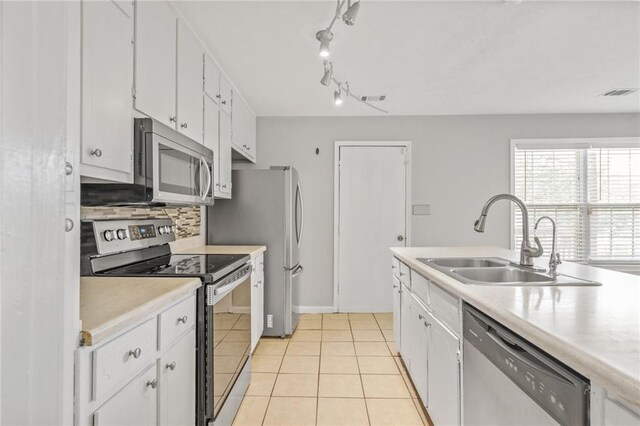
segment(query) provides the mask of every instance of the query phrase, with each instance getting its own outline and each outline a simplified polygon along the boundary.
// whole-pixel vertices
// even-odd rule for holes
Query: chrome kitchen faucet
[[[520,256],[520,265],[526,267],[534,267],[533,258],[542,256],[543,249],[538,237],[533,237],[537,247],[533,247],[530,243],[529,236],[528,209],[522,200],[515,196],[510,194],[499,194],[492,197],[487,201],[482,209],[479,219],[475,222],[474,227],[475,231],[483,233],[485,229],[486,219],[489,209],[496,201],[503,199],[509,200],[514,203],[520,208],[522,216],[522,234],[523,238],[521,243]]]

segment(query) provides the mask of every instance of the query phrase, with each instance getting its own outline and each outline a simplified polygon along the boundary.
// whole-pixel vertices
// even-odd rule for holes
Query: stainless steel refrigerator
[[[219,244],[242,245],[251,244],[268,246],[264,255],[265,287],[265,323],[264,335],[283,337],[292,333],[298,323],[299,283],[303,268],[300,262],[300,249],[303,231],[303,197],[298,173],[295,168],[286,166],[267,169],[253,169],[233,170],[232,175],[233,189],[232,200],[217,200],[214,206],[207,208],[207,244]]]

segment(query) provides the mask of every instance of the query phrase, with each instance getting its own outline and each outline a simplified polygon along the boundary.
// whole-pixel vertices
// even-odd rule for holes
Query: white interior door
[[[337,307],[340,312],[391,312],[393,307],[393,290],[388,284],[388,260],[390,255],[389,248],[395,246],[404,246],[406,239],[407,148],[403,146],[340,146],[339,151],[338,190],[339,209],[338,216],[338,264]]]

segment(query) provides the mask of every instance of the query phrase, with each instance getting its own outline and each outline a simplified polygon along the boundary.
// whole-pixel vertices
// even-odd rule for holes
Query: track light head
[[[350,0],[349,0],[349,4],[348,8],[342,16],[343,21],[347,25],[352,26],[356,23],[355,22],[359,9],[360,5],[360,1],[354,2],[352,5]]]
[[[342,90],[340,87],[339,89],[334,91],[334,104],[337,106],[343,105]]]
[[[333,64],[331,63],[327,63],[327,61],[325,61],[324,66],[324,74],[321,80],[320,79],[321,84],[325,86],[329,86],[331,82],[331,80],[333,76]]]
[[[321,30],[316,33],[316,37],[320,42],[320,47],[319,54],[321,58],[326,58],[330,56],[330,42],[333,38],[333,34],[328,30]]]

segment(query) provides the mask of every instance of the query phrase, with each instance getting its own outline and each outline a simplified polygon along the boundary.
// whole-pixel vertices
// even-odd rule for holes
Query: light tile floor
[[[399,426],[430,425],[428,417],[398,354],[393,339],[391,313],[362,313],[352,314],[341,313],[337,314],[303,314],[295,333],[288,339],[262,338],[253,357],[253,372],[251,384],[234,421],[234,425],[297,425],[349,426],[368,425],[395,425]]]

